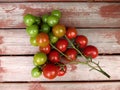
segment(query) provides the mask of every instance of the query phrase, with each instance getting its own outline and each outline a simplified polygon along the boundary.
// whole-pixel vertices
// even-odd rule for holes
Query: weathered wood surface
[[[39,47],[35,47],[31,45],[30,46],[29,38],[30,38],[27,34],[25,30],[26,29],[13,29],[15,30],[11,29],[7,30],[2,29],[1,31],[0,29],[0,55],[15,55],[22,54],[20,55],[25,54],[23,55],[28,54],[34,54],[39,51],[38,48]],[[76,29],[78,30],[78,34],[84,35],[88,37],[89,43],[87,44],[90,44],[94,45],[99,48],[99,53],[108,54],[116,53],[120,53],[120,29]]]
[[[47,3],[44,2],[40,3],[0,3],[0,28],[23,28],[25,27],[23,23],[23,16],[28,13],[34,14],[35,15],[40,16],[44,14],[48,13],[54,9],[58,9],[61,10],[62,14],[63,14],[61,19],[60,23],[62,23],[68,26],[83,27],[120,27],[120,4],[118,3],[87,3],[69,2],[65,2],[64,4],[61,2],[56,3],[52,2],[51,3],[49,2]]]
[[[0,2],[21,2],[19,1],[23,2],[26,1],[29,2],[30,1],[35,2],[33,1],[42,2],[40,1],[44,2],[48,1],[47,2],[49,1],[50,3],[51,1],[58,2],[72,2],[70,1],[75,2],[80,2],[84,1],[89,2],[107,2],[105,1],[110,2],[120,2],[120,0],[0,0]]]
[[[0,84],[0,90],[120,90],[120,83],[118,82],[103,82],[97,83],[99,82],[95,83],[97,82],[92,82],[88,83],[90,82],[84,83],[80,83],[80,82],[78,83],[8,83]]]
[[[0,82],[7,81],[11,81],[9,82],[16,81],[87,81],[104,80],[120,80],[120,63],[119,65],[120,61],[120,56],[100,56],[97,58],[93,60],[97,61],[95,62],[100,61],[100,66],[107,72],[111,75],[111,78],[109,79],[100,73],[96,71],[92,70],[94,71],[89,71],[90,69],[88,66],[84,65],[70,65],[66,66],[68,67],[67,74],[65,76],[54,78],[56,79],[51,80],[45,79],[43,75],[39,78],[35,79],[36,78],[32,78],[31,73],[31,69],[34,67],[33,62],[33,56],[1,56],[0,59]],[[83,59],[79,57],[78,59],[80,60]]]

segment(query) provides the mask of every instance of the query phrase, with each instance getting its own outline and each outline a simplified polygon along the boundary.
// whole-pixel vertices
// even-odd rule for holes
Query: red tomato
[[[56,46],[61,52],[65,52],[67,48],[68,44],[68,41],[65,39],[60,39],[56,42]]]
[[[65,75],[65,74],[67,70],[67,68],[65,64],[61,63],[59,63],[61,64],[57,66],[58,68],[58,74],[56,75],[61,76]]]
[[[77,35],[77,30],[75,28],[69,27],[66,32],[66,36],[70,39],[72,39],[76,37]]]
[[[41,47],[46,47],[49,43],[49,36],[45,33],[41,33],[37,35],[36,40],[37,44]]]
[[[98,50],[95,46],[89,45],[90,46],[85,47],[83,51],[83,54],[87,57],[96,58],[98,55]]]
[[[76,60],[76,57],[77,57],[77,51],[75,49],[72,48],[68,48],[65,53],[69,57],[68,60],[71,60],[72,59],[72,60]],[[70,59],[69,58],[70,58]]]
[[[44,77],[48,78],[49,79],[53,79],[57,76],[58,72],[58,70],[57,66],[56,66],[53,64],[45,64],[47,65],[43,67],[43,73]]]
[[[86,36],[82,35],[78,35],[75,39],[76,44],[80,47],[78,48],[85,48],[87,46],[88,40]]]
[[[49,53],[48,58],[51,62],[55,63],[60,61],[60,56],[59,52],[55,51],[57,50],[53,50]]]
[[[51,50],[51,46],[49,44],[45,47],[39,47],[40,52],[45,52],[43,53],[48,54]]]

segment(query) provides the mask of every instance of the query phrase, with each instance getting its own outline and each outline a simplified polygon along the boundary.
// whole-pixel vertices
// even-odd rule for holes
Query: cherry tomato
[[[45,23],[45,25],[44,23],[41,27],[41,31],[45,33],[49,33],[50,31],[50,26],[49,25]]]
[[[58,69],[58,74],[56,75],[61,76],[65,75],[65,74],[67,70],[67,68],[65,64],[61,63],[59,63],[58,67],[57,65]]]
[[[65,52],[68,46],[68,41],[65,39],[60,39],[56,42],[56,46],[61,52]]]
[[[47,65],[43,67],[43,73],[44,77],[49,79],[53,79],[57,76],[58,72],[57,66],[56,66],[53,64],[45,64]]]
[[[49,15],[47,14],[46,14],[42,16],[42,21],[43,23],[47,23],[47,19]]]
[[[82,35],[78,35],[75,39],[76,44],[80,47],[78,48],[85,48],[87,46],[88,40],[86,36]]]
[[[55,25],[52,29],[53,34],[57,37],[60,38],[64,36],[66,32],[66,29],[64,25],[56,24],[58,25]]]
[[[77,56],[77,51],[76,50],[72,48],[68,48],[65,52],[65,53],[68,57],[67,60],[76,60]]]
[[[70,39],[72,39],[76,37],[77,35],[77,30],[75,28],[69,27],[66,32],[66,36]]]
[[[36,24],[40,25],[39,24],[41,23],[41,21],[40,17],[35,17]]]
[[[86,57],[95,58],[98,56],[98,50],[95,46],[89,45],[90,46],[86,46],[83,51],[83,53]]]
[[[51,33],[49,34],[50,40],[50,41],[53,45],[54,44],[58,41],[58,37],[54,36],[53,33]]]
[[[57,50],[53,50],[49,53],[48,58],[51,62],[55,63],[60,61],[60,56],[59,52],[55,51]]]
[[[32,26],[28,26],[26,29],[26,30],[29,35],[29,36],[33,37],[37,36],[37,35],[39,31],[39,27],[36,25],[30,25]]]
[[[56,25],[57,24],[58,24],[59,20],[56,16],[52,15],[49,15],[51,16],[48,16],[47,20],[47,24],[52,27]]]
[[[37,42],[36,41],[36,37],[30,37],[30,44],[33,46],[38,46]]]
[[[47,60],[47,55],[45,53],[41,52],[34,55],[34,61],[33,62],[37,65],[35,66],[40,65],[46,64],[45,63]]]
[[[36,21],[35,16],[34,16],[30,14],[26,14],[24,17],[24,22],[26,26],[30,26],[34,24]]]
[[[40,52],[42,52],[46,54],[48,54],[50,52],[51,48],[51,46],[49,44],[45,47],[39,47]]]
[[[61,12],[58,10],[53,10],[51,13],[51,15],[53,15],[59,18],[59,20],[61,16]]]
[[[36,38],[36,40],[37,44],[41,47],[47,47],[45,46],[49,45],[49,38],[48,34],[41,32],[43,33],[39,33]]]
[[[34,67],[31,72],[32,76],[32,77],[37,78],[42,74],[42,71],[40,71],[39,67]]]

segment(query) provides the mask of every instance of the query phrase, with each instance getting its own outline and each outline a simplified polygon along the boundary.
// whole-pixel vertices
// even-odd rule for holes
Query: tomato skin
[[[31,72],[32,77],[37,78],[41,75],[42,75],[42,71],[40,71],[38,67],[34,67]]]
[[[70,60],[73,59],[71,60],[76,60],[77,56],[77,51],[76,50],[72,48],[68,48],[65,52],[65,54],[71,59]],[[70,59],[68,59],[66,59],[68,60]]]
[[[58,67],[58,72],[57,76],[64,76],[67,70],[67,68],[65,64],[61,63],[60,62],[61,66],[60,65],[56,66]]]
[[[72,39],[76,37],[77,35],[77,30],[75,28],[71,27],[69,27],[66,32],[66,36],[70,39]]]
[[[54,65],[56,64],[45,64],[47,65],[43,67],[43,73],[44,77],[49,79],[53,79],[57,76],[58,72],[57,66]]]
[[[61,52],[65,52],[68,46],[68,41],[65,39],[60,39],[56,42],[56,46]]]
[[[53,10],[51,13],[51,15],[53,15],[59,18],[59,20],[61,16],[61,12],[58,10]]]
[[[98,55],[98,49],[94,46],[90,45],[88,46],[87,46],[84,48],[83,53],[86,57],[96,58]]]
[[[80,47],[78,48],[85,48],[87,46],[88,42],[88,40],[86,36],[82,35],[78,35],[75,39],[76,44]]]
[[[59,52],[55,51],[57,50],[53,50],[49,53],[48,58],[51,62],[56,63],[60,61],[60,56]]]
[[[45,52],[43,53],[48,54],[51,50],[51,46],[49,44],[45,47],[39,47],[40,52]]]
[[[58,41],[58,37],[54,36],[53,33],[49,33],[50,41],[53,45],[54,44]]]
[[[38,46],[43,47],[47,47],[45,46],[49,45],[49,36],[45,33],[41,32],[43,33],[39,33],[36,38],[36,43],[37,41]]]
[[[38,46],[36,41],[36,37],[30,37],[30,44],[33,46]]]
[[[66,29],[64,25],[56,24],[58,25],[55,25],[52,29],[53,34],[57,37],[60,38],[64,36],[66,32]]]

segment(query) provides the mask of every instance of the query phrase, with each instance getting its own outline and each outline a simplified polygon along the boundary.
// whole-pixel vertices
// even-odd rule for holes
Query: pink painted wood
[[[10,82],[14,81],[18,82],[16,81],[87,81],[104,80],[120,80],[120,74],[119,76],[120,70],[120,56],[99,56],[98,58],[94,59],[96,62],[100,61],[100,65],[106,72],[110,74],[111,78],[109,79],[100,73],[96,71],[92,70],[94,71],[89,71],[90,69],[88,66],[79,64],[80,65],[67,65],[68,69],[66,75],[62,77],[58,77],[52,80],[49,80],[45,78],[44,78],[43,74],[40,78],[32,78],[31,73],[31,69],[34,67],[33,62],[33,56],[1,56],[0,59],[1,64],[0,69],[1,70],[0,77],[0,82],[6,81],[10,81]],[[78,60],[82,60],[83,59],[79,57]]]
[[[0,90],[97,90],[95,89],[100,90],[119,90],[120,88],[120,83],[118,82],[92,82],[88,83],[90,82],[83,83],[79,82],[75,83],[56,83],[52,82],[54,83],[10,83],[0,84]]]
[[[2,29],[1,31],[0,29],[0,55],[16,55],[25,54],[23,55],[28,54],[34,54],[39,51],[38,48],[39,47],[34,47],[30,45],[29,37],[26,32],[25,29],[17,29],[13,30],[13,29],[6,30]],[[105,53],[109,54],[116,53],[120,53],[120,29],[78,29],[78,34],[84,35],[88,37],[89,41],[88,45],[89,44],[95,45],[99,49],[99,53],[105,54]]]
[[[50,2],[46,3],[42,2],[43,3],[1,3],[0,6],[0,13],[1,11],[0,20],[0,28],[23,28],[25,27],[23,23],[23,16],[28,13],[34,14],[35,15],[40,16],[44,14],[49,13],[51,10],[56,9],[60,9],[63,14],[60,23],[64,24],[68,26],[83,27],[120,27],[120,4],[118,3],[84,3],[72,2],[63,3],[65,4],[58,2],[60,3],[53,3],[55,2],[49,3]]]

